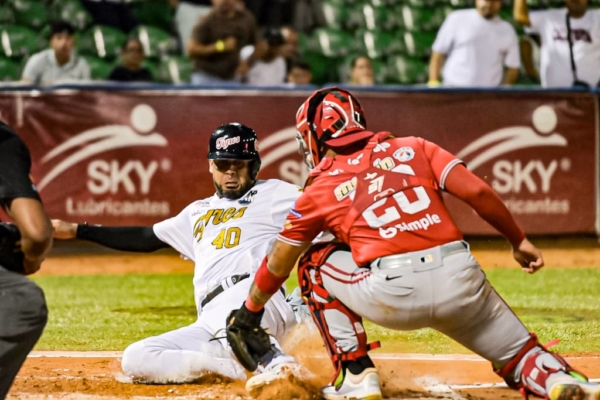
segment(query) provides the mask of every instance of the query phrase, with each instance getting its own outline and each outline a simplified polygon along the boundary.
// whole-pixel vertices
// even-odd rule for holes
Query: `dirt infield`
[[[72,399],[121,399],[128,398],[219,399],[249,400],[241,382],[230,382],[214,376],[209,376],[194,384],[178,385],[140,385],[129,383],[120,373],[120,353],[86,353],[34,352],[28,359],[19,374],[8,399],[45,399],[49,398]],[[381,375],[385,397],[391,399],[521,399],[520,394],[505,387],[484,360],[471,355],[435,355],[385,354],[376,352],[372,353]],[[193,265],[171,252],[162,252],[156,255],[136,255],[109,253],[88,255],[59,253],[46,260],[40,275],[104,274],[193,272]],[[288,383],[260,394],[259,399],[317,399],[318,388],[330,379],[332,371],[328,360],[322,356],[322,350],[313,352],[304,342],[293,354],[317,376],[308,388]],[[546,246],[542,246],[548,267],[588,267],[600,265],[600,247],[595,243],[559,249],[556,242],[551,242]],[[516,267],[506,246],[495,242],[488,246],[484,242],[473,246],[473,253],[484,267]],[[600,378],[600,355],[593,354],[569,359],[574,366],[590,373],[592,378]],[[319,338],[312,338],[312,343],[320,343]]]

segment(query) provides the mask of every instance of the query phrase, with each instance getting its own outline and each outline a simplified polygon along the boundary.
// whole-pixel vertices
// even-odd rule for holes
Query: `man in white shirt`
[[[570,87],[576,84],[596,86],[600,83],[600,9],[588,10],[588,0],[566,0],[566,8],[534,11],[528,11],[526,0],[515,0],[513,14],[516,21],[529,27],[531,31],[540,35],[541,39],[541,57],[540,74],[543,87]]]
[[[458,10],[449,14],[439,31],[435,40],[429,68],[429,86],[436,86],[440,84],[440,74],[443,65],[443,86],[468,87],[496,87],[502,84],[509,85],[514,84],[517,78],[520,65],[518,39],[514,28],[507,22],[501,19],[498,15],[502,5],[502,0],[476,0],[476,9]]]
[[[58,83],[59,81],[78,80],[90,80],[90,68],[86,61],[82,58],[78,57],[74,49],[75,44],[74,35],[74,29],[72,25],[65,21],[59,21],[52,24],[51,29],[50,49],[32,55],[27,62],[23,72],[21,81],[27,83],[38,85],[48,85]]]
[[[247,63],[249,69],[245,78],[245,82],[250,85],[257,86],[272,86],[283,85],[286,77],[287,67],[285,59],[281,54],[282,46],[286,43],[283,35],[279,29],[267,29],[263,34],[263,38],[254,46],[247,46],[241,50],[241,59]],[[239,72],[245,72],[240,69]]]
[[[55,238],[89,240],[117,250],[141,252],[151,252],[163,248],[172,247],[195,264],[193,283],[198,319],[191,325],[131,344],[123,353],[122,364],[123,372],[137,383],[163,384],[191,382],[208,373],[216,373],[232,379],[246,379],[245,370],[233,356],[225,339],[226,317],[245,300],[256,271],[284,225],[287,216],[301,191],[299,187],[277,179],[256,180],[261,162],[258,152],[256,134],[252,129],[237,123],[229,123],[216,129],[210,139],[208,159],[216,192],[213,196],[192,202],[176,216],[147,227],[119,227],[97,226],[52,220]],[[271,352],[261,359],[259,373],[246,381],[246,389],[252,393],[275,380],[289,378],[290,373],[302,378],[305,373],[294,358],[282,352],[279,342],[300,320],[301,308],[295,308],[303,302],[292,295],[287,300],[281,290],[270,300],[261,323],[271,333]]]

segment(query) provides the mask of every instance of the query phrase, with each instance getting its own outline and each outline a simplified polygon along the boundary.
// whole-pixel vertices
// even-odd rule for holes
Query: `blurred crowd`
[[[335,76],[342,84],[368,86],[388,83],[380,78],[378,62],[366,50],[344,58],[343,73],[331,75],[322,72],[335,67],[324,58],[318,66],[301,50],[300,40],[313,32],[319,32],[319,46],[340,47],[333,36],[326,36],[327,19],[318,0],[52,0],[7,0],[0,10],[2,26],[4,63],[9,62],[17,46],[7,49],[5,37],[12,38],[4,11],[38,3],[49,9],[59,3],[62,11],[47,21],[48,48],[26,56],[19,70],[19,79],[34,86],[95,79],[124,82],[168,82],[212,86],[248,85],[263,86],[323,84],[315,76]],[[473,8],[454,9],[446,13],[440,28],[434,34],[426,52],[416,64],[417,74],[411,83],[421,83],[433,87],[493,87],[526,83],[546,87],[596,86],[600,81],[600,10],[591,7],[588,0],[566,0],[564,5],[547,9],[529,9],[534,0],[514,0],[511,4],[498,0],[475,0]],[[158,37],[152,27],[144,27],[138,20],[141,15],[168,9],[172,14],[165,38]],[[78,20],[64,18],[64,10],[75,1],[91,19],[88,37],[79,33]],[[171,56],[161,58],[160,69],[149,59],[164,49],[167,42]],[[85,39],[96,54],[92,57],[82,56],[78,50],[85,49]],[[399,70],[408,68],[401,58],[391,58]],[[111,45],[115,47],[116,62],[106,63],[111,55]],[[512,15],[511,22],[506,19],[507,7]],[[397,12],[398,8],[388,8],[389,13]],[[12,80],[7,73],[2,80]]]

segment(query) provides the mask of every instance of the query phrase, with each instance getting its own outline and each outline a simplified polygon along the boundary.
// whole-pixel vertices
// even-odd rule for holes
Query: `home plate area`
[[[120,362],[121,352],[33,352],[20,372],[7,399],[154,399],[158,398],[177,399],[210,399],[241,400],[252,399],[245,391],[243,382],[230,381],[214,375],[207,376],[192,384],[176,385],[146,385],[134,384],[121,374]],[[381,375],[384,399],[522,399],[519,393],[508,388],[492,371],[489,363],[479,357],[468,355],[439,355],[374,353],[373,357]],[[318,380],[309,384],[303,384],[290,380],[266,389],[255,397],[262,400],[271,399],[319,399],[319,385],[325,385],[332,375],[332,369],[327,358],[311,356],[305,359],[298,357],[303,364],[318,375]],[[567,357],[573,366],[589,373],[600,371],[600,355]],[[600,381],[599,376],[591,376],[593,381]]]

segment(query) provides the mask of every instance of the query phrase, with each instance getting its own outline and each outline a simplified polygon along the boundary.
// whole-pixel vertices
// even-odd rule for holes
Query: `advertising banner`
[[[34,162],[32,174],[49,214],[55,218],[108,225],[148,225],[176,214],[193,200],[212,195],[214,191],[207,161],[208,139],[214,129],[224,123],[237,121],[252,127],[258,132],[262,161],[261,178],[279,178],[302,185],[307,171],[297,150],[294,125],[295,112],[308,93],[296,92],[211,91],[124,92],[71,90],[39,93],[17,97],[11,94],[0,94],[1,117],[16,129],[30,148]],[[527,232],[549,234],[594,232],[596,217],[596,98],[590,93],[540,92],[441,92],[425,93],[360,93],[370,130],[388,130],[398,136],[420,136],[438,143],[465,161],[470,169],[494,188]],[[457,223],[468,234],[495,233],[466,206],[448,196],[448,204]]]

